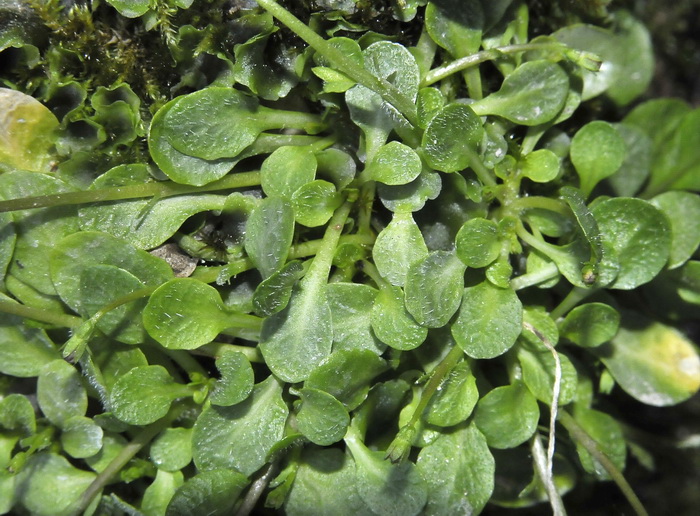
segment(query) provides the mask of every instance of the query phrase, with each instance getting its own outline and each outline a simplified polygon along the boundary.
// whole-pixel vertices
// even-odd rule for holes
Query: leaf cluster
[[[447,515],[480,513],[489,505],[511,508],[549,502],[555,514],[564,514],[562,497],[580,482],[615,480],[638,515],[646,512],[622,473],[630,455],[651,468],[654,446],[626,420],[619,398],[664,408],[686,401],[700,389],[700,354],[683,326],[697,317],[700,300],[700,111],[677,99],[633,103],[647,88],[654,66],[646,27],[625,11],[585,12],[588,21],[606,18],[604,26],[577,22],[533,38],[528,2],[517,0],[400,0],[377,4],[340,0],[317,2],[318,9],[291,11],[273,0],[197,3],[106,0],[106,5],[0,4],[12,21],[0,27],[0,56],[12,63],[0,87],[0,390],[0,514],[246,514],[265,507],[287,514]],[[370,30],[366,14],[374,8],[411,33],[405,38]],[[81,48],[105,44],[112,30],[116,50],[97,65]],[[624,116],[613,120],[592,119],[597,98],[616,106]],[[164,82],[144,55],[148,40],[169,69]],[[92,29],[71,41],[61,23]],[[128,58],[132,72],[112,75],[111,65]],[[47,42],[34,35],[36,26],[57,29]],[[124,34],[135,36],[134,56],[128,57]]]

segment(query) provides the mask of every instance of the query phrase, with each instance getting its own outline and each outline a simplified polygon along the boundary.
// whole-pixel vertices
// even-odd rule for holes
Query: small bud
[[[603,60],[597,55],[593,53],[574,49],[567,49],[565,52],[566,57],[579,66],[587,70],[594,72],[598,72],[602,66]]]
[[[407,458],[412,446],[416,433],[414,426],[410,425],[406,425],[400,429],[397,435],[388,448],[386,458],[395,464],[403,462]]]

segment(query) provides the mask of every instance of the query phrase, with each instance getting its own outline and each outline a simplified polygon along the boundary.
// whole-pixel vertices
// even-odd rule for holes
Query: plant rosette
[[[324,1],[312,12],[270,0],[198,3],[107,0],[104,5],[52,1],[0,4],[0,54],[9,67],[0,80],[0,514],[70,515],[75,514],[248,514],[265,507],[286,514],[446,515],[480,513],[489,504],[509,508],[549,503],[555,515],[565,515],[566,493],[592,481],[614,480],[637,514],[647,513],[623,473],[630,454],[646,465],[654,454],[625,416],[625,399],[657,407],[677,406],[700,389],[700,357],[685,324],[697,316],[700,299],[700,111],[677,99],[659,99],[632,104],[648,87],[654,62],[646,28],[625,11],[608,11],[605,27],[575,22],[544,36],[525,0],[396,0],[379,13],[359,2]],[[624,118],[599,119],[599,105],[613,106]],[[386,31],[369,30],[367,20],[378,13]]]

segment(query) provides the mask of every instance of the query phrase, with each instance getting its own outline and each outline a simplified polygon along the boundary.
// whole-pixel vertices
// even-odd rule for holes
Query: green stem
[[[327,227],[316,254],[307,272],[302,281],[310,283],[322,283],[326,281],[331,268],[334,255],[340,239],[341,234],[353,203],[346,201],[333,215]]]
[[[260,172],[242,172],[228,175],[217,181],[201,186],[184,185],[168,181],[146,183],[142,184],[83,191],[62,193],[0,201],[0,212],[12,211],[65,205],[86,204],[96,202],[103,202],[156,196],[163,197],[213,191],[234,189],[260,185]]]
[[[358,226],[358,234],[367,235],[372,235],[371,224],[371,219],[375,196],[376,194],[376,183],[372,181],[366,183],[361,186],[359,195],[358,204],[357,222]]]
[[[157,286],[150,286],[127,294],[113,301],[96,312],[88,319],[84,321],[69,340],[64,345],[62,351],[62,357],[73,364],[81,359],[86,348],[89,340],[97,324],[102,317],[109,312],[122,305],[151,295],[156,290]]]
[[[321,247],[323,240],[319,239],[298,244],[292,247],[289,254],[288,259],[296,259],[315,255]],[[365,235],[357,234],[355,235],[345,235],[341,236],[338,242],[338,245],[345,244],[350,244],[364,246],[369,246],[374,245],[375,237],[371,235]]]
[[[416,46],[412,49],[412,53],[416,59],[420,72],[422,78],[429,72],[435,57],[437,45],[429,34],[424,26]]]
[[[68,314],[53,312],[43,309],[28,306],[12,301],[4,300],[0,300],[0,312],[6,313],[33,320],[57,326],[71,328],[79,326],[83,322],[82,318]]]
[[[584,299],[594,293],[598,289],[592,288],[573,287],[571,291],[567,295],[554,310],[550,311],[550,316],[554,321],[564,316]]]
[[[622,473],[601,449],[598,444],[576,421],[568,412],[561,410],[559,416],[559,420],[569,433],[573,439],[583,447],[596,461],[600,463],[616,484],[630,504],[635,512],[639,516],[648,516],[647,511]]]
[[[529,43],[512,45],[489,49],[457,59],[443,66],[435,68],[429,72],[421,83],[421,87],[429,86],[451,75],[482,63],[500,58],[506,55],[521,53],[521,52],[542,50],[557,51],[563,54],[569,48],[560,43],[548,42],[544,43]]]
[[[321,137],[312,135],[296,134],[285,134],[261,133],[250,147],[243,151],[239,158],[248,157],[264,154],[269,154],[278,148],[284,146],[313,146],[315,150],[319,146],[318,151],[335,143],[336,138],[332,136]]]
[[[377,77],[350,59],[341,51],[330,44],[295,16],[272,0],[257,0],[258,4],[269,12],[307,43],[320,54],[327,59],[338,69],[352,79],[380,95],[383,99],[395,107],[414,127],[418,127],[418,119],[415,105],[412,100],[404,95],[388,81]]]
[[[488,186],[495,186],[496,182],[491,171],[484,165],[478,154],[470,149],[465,147],[464,151],[469,155],[469,166],[476,174],[481,183]]]
[[[572,215],[570,208],[563,202],[558,199],[538,196],[531,196],[529,197],[521,197],[512,201],[509,207],[516,210],[522,211],[534,209],[542,209],[554,212],[569,217]]]
[[[257,111],[258,120],[265,123],[267,129],[286,129],[290,128],[303,129],[308,126],[318,126],[319,129],[325,127],[322,117],[318,115],[299,111],[292,111],[273,109],[262,108]]]
[[[220,278],[227,277],[229,278],[255,267],[249,258],[243,258],[222,266],[211,266],[197,267],[191,277],[206,283],[218,282]],[[292,246],[288,255],[289,260],[297,259],[312,256],[318,252],[322,245],[323,239],[309,241]],[[338,244],[351,244],[363,246],[372,246],[376,238],[373,235],[359,234],[341,236]]]
[[[430,377],[421,394],[421,397],[410,419],[399,431],[396,437],[387,449],[387,458],[395,463],[403,461],[407,457],[413,442],[416,426],[433,397],[440,387],[448,375],[464,356],[464,351],[456,344],[433,370]]]
[[[387,288],[391,285],[385,280],[384,280],[374,264],[366,260],[362,260],[362,271],[380,288]]]
[[[417,423],[430,402],[432,398],[447,376],[463,357],[464,353],[460,347],[455,345],[450,351],[435,368],[431,374],[430,378],[422,392],[420,401],[408,424],[413,426]]]
[[[212,342],[191,351],[191,353],[215,358],[218,358],[227,352],[231,352],[235,351],[243,353],[250,362],[257,363],[265,363],[262,355],[257,347],[244,346],[226,343]]]
[[[552,261],[540,269],[534,272],[525,274],[514,278],[510,281],[511,288],[517,291],[525,288],[545,282],[556,277],[559,273],[557,266]]]
[[[259,317],[253,315],[240,313],[230,313],[228,316],[231,322],[231,327],[251,329],[260,331],[262,325],[263,319]]]
[[[198,373],[207,379],[211,374],[196,360],[195,360],[189,352],[181,350],[171,350],[158,346],[159,350],[163,352],[172,360],[180,366],[190,377],[192,373]]]
[[[483,97],[482,84],[480,71],[477,67],[466,69],[463,75],[467,88],[470,98],[476,100],[481,100]]]
[[[77,514],[82,514],[90,505],[95,497],[116,474],[145,446],[157,435],[163,430],[171,425],[172,422],[176,420],[185,409],[187,405],[181,404],[172,408],[166,416],[146,427],[130,442],[122,449],[119,453],[93,481],[87,488],[81,497],[80,503],[76,511]]]
[[[521,147],[521,155],[525,156],[533,151],[538,142],[543,135],[551,126],[551,124],[542,124],[534,126],[528,127],[527,133],[523,139]]]

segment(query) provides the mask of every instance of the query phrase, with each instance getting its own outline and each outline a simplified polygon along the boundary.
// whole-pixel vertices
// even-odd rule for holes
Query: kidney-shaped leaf
[[[208,160],[186,154],[175,149],[166,136],[177,129],[169,126],[165,120],[168,113],[179,101],[183,97],[179,97],[164,105],[154,116],[149,129],[148,140],[149,152],[154,161],[158,166],[169,178],[178,183],[196,185],[203,185],[221,178],[229,172],[237,162],[237,158],[224,158],[213,160]]]
[[[263,277],[267,278],[283,266],[289,252],[294,234],[294,211],[289,201],[279,197],[267,197],[252,212],[247,222],[244,246],[250,258],[260,271]]]
[[[266,124],[262,123],[257,116],[259,105],[257,99],[232,88],[210,87],[178,98],[176,103],[166,113],[164,119],[164,136],[173,148],[186,155],[208,160],[215,160],[221,158],[233,158],[254,142],[260,132],[264,129]]]
[[[333,351],[344,349],[369,349],[378,354],[382,353],[386,347],[372,332],[370,321],[372,306],[378,291],[368,285],[344,282],[332,282],[326,288],[326,293],[331,311],[333,336]]]
[[[418,176],[418,177],[409,183],[402,185],[387,185],[380,182],[377,186],[377,193],[383,205],[392,212],[408,211],[413,212],[421,210],[424,206],[427,200],[435,199],[440,193],[442,186],[442,181],[439,173],[424,169]]]
[[[147,0],[107,0],[107,3],[111,5],[123,16],[129,18],[135,18],[144,15],[149,9],[151,3]]]
[[[470,356],[478,359],[491,358],[501,355],[513,346],[522,329],[522,305],[514,291],[510,288],[503,289],[493,286],[487,280],[476,285],[465,289],[458,316],[452,327],[452,334],[459,346]]]
[[[597,444],[599,448],[620,471],[624,470],[626,460],[626,446],[625,437],[621,427],[614,418],[602,412],[580,406],[576,406],[573,414],[576,421],[583,429]],[[576,442],[576,449],[583,468],[588,472],[593,474],[600,480],[610,480],[610,475],[602,465],[592,457],[585,447]]]
[[[192,458],[191,442],[192,432],[192,428],[176,427],[169,427],[164,430],[152,443],[150,447],[150,460],[161,470],[175,472],[185,467],[191,462]]]
[[[688,399],[700,389],[700,359],[693,345],[683,334],[672,328],[657,322],[649,325],[641,317],[630,315],[624,317],[622,325],[615,338],[611,342],[590,350],[601,359],[616,381],[626,392],[643,403],[655,406],[665,406],[674,405]]]
[[[162,260],[134,247],[125,241],[104,233],[83,231],[71,235],[61,240],[51,253],[50,266],[51,278],[60,296],[68,305],[79,313],[85,313],[82,306],[83,295],[80,283],[76,278],[80,278],[82,271],[93,265],[110,265],[125,270],[146,286],[156,286],[173,277],[172,269]]]
[[[596,347],[612,339],[616,334],[619,327],[620,317],[619,312],[610,306],[602,303],[588,303],[576,307],[569,312],[560,326],[561,336],[582,347]]]
[[[361,516],[368,516],[372,514],[370,510],[360,497],[355,487],[355,465],[350,455],[336,448],[305,447],[290,492],[284,503],[285,514],[289,516],[298,516],[351,514]]]
[[[17,211],[13,213],[13,224],[16,237],[8,267],[7,275],[24,283],[42,294],[54,296],[57,290],[49,273],[49,262],[52,251],[64,237],[74,233],[79,229],[75,206],[54,206],[36,210],[36,209]],[[17,170],[0,173],[0,197],[7,199],[17,199],[26,197],[59,194],[74,190],[59,179],[50,175]]]
[[[568,46],[579,50],[591,52],[599,56],[603,61],[599,71],[582,70],[584,84],[582,97],[584,101],[605,92],[616,102],[622,105],[627,104],[646,90],[654,71],[654,59],[648,32],[642,23],[619,11],[616,16],[617,33],[593,25],[577,24],[570,25],[554,33],[555,38]]]
[[[117,301],[121,298],[146,287],[140,280],[125,270],[111,265],[90,265],[82,270],[79,277],[80,293],[79,306],[84,317],[91,317],[99,311]],[[106,312],[97,322],[97,326],[102,332],[118,341],[133,344],[142,343],[146,336],[143,326],[141,316],[146,300],[142,298],[128,303],[122,304]]]
[[[654,197],[650,202],[667,216],[671,227],[671,245],[668,268],[673,269],[682,265],[691,258],[700,245],[700,195],[689,192],[677,191],[669,191]]]
[[[321,446],[328,446],[341,440],[346,433],[349,423],[349,415],[342,403],[325,391],[306,387],[300,391],[301,402],[297,414],[297,425],[300,432],[312,442]]]
[[[0,427],[6,430],[19,432],[22,435],[30,435],[34,433],[36,429],[36,418],[34,408],[28,398],[20,394],[14,393],[6,396],[0,401]]]
[[[522,377],[525,384],[530,391],[539,401],[551,405],[553,400],[553,390],[555,381],[556,363],[550,350],[540,343],[534,346],[532,342],[517,346],[517,356],[522,369]],[[577,372],[571,361],[565,354],[558,352],[559,361],[561,366],[561,381],[558,402],[563,405],[572,402],[576,394],[577,382]]]
[[[420,174],[422,167],[420,158],[416,152],[406,145],[394,141],[383,146],[378,150],[368,168],[368,173],[373,180],[390,185],[400,185],[408,183],[414,180]]]
[[[597,120],[587,124],[577,131],[571,141],[570,154],[571,160],[580,178],[580,188],[585,196],[589,195],[598,182],[612,175],[622,166],[626,153],[626,147],[625,142],[615,128],[609,123]]]
[[[467,361],[463,361],[453,368],[442,383],[439,390],[432,398],[423,416],[424,420],[430,424],[442,427],[454,426],[466,420],[471,414],[477,402],[479,393],[476,384],[476,379],[472,373]]]
[[[495,222],[484,218],[476,217],[466,221],[457,233],[455,242],[457,255],[464,264],[470,267],[477,268],[485,267],[492,263],[500,255],[501,244],[498,237],[498,228]]]
[[[45,365],[42,369],[37,382],[37,398],[39,406],[46,417],[54,424],[60,427],[70,418],[74,416],[84,416],[87,409],[87,394],[79,373],[73,366],[60,358]]]
[[[513,122],[528,126],[543,124],[555,118],[564,107],[569,90],[569,78],[560,66],[547,60],[525,62],[505,78],[500,90],[471,105],[474,112],[480,116],[489,114],[501,116]]]
[[[177,384],[164,367],[157,365],[148,365],[134,368],[121,377],[115,384],[110,395],[110,405],[115,416],[120,420],[126,423],[136,425],[147,425],[165,416],[174,400],[191,394],[189,388],[181,384]]]
[[[425,12],[425,28],[433,41],[446,50],[455,58],[463,57],[479,50],[484,20],[482,4],[479,0],[441,0],[429,2]]]
[[[335,352],[322,364],[313,371],[305,383],[305,387],[322,390],[329,393],[342,402],[348,410],[354,410],[365,398],[370,388],[372,380],[387,369],[386,361],[381,358],[373,351],[365,349],[350,349]]]
[[[528,154],[517,163],[521,174],[535,182],[544,183],[551,181],[559,175],[560,165],[559,159],[555,153],[547,149],[540,149]]]
[[[285,309],[276,313],[264,320],[261,332],[260,349],[268,366],[277,377],[289,382],[303,381],[331,352],[333,336],[331,312],[324,286],[315,284],[303,285],[294,289],[289,303]]]
[[[259,284],[255,291],[252,302],[256,312],[260,315],[264,316],[268,316],[278,312],[285,308],[289,302],[294,284],[304,275],[304,267],[300,261],[296,260],[287,263],[283,267]]]
[[[420,325],[406,309],[403,290],[399,287],[391,285],[382,286],[374,302],[370,319],[373,332],[380,340],[394,349],[403,350],[410,350],[416,348],[425,341],[429,329]]]
[[[48,452],[41,452],[33,455],[27,460],[17,478],[16,482],[18,497],[24,507],[32,514],[38,516],[69,516],[76,513],[81,496],[95,478],[97,474],[76,468],[64,457]]]
[[[274,377],[269,376],[266,380],[256,385],[251,396],[241,403],[230,407],[210,406],[204,409],[195,422],[193,437],[193,455],[196,466],[201,470],[234,469],[248,476],[258,470],[266,461],[267,455],[277,441],[282,439],[288,412],[287,406],[282,398],[282,386]]]
[[[666,264],[670,254],[671,242],[670,225],[666,216],[649,202],[633,198],[611,198],[595,205],[591,211],[599,226],[602,242],[614,251],[619,262],[619,271],[615,280],[609,288],[629,290],[648,282],[656,276]]]
[[[197,213],[208,211],[221,211],[226,201],[226,197],[218,195],[205,195],[200,193],[196,195],[180,195],[160,199],[156,202],[146,199],[126,200],[109,203],[97,203],[79,208],[79,221],[81,229],[85,231],[102,231],[127,240],[140,249],[151,249],[160,245],[173,235],[188,218]],[[142,164],[117,166],[97,178],[88,189],[97,190],[103,188],[142,184],[152,181],[147,165]]]
[[[482,139],[484,130],[481,121],[470,106],[462,104],[449,104],[440,110],[432,119],[428,125],[423,136],[422,144],[428,165],[437,170],[444,172],[455,172],[467,168],[477,151],[477,147]]]
[[[332,183],[322,180],[316,180],[302,186],[295,191],[292,197],[292,202],[294,210],[294,215],[297,222],[308,227],[317,227],[326,224],[336,210],[343,202],[343,196],[338,192]]]
[[[540,415],[537,400],[520,381],[510,385],[498,387],[492,390],[479,400],[475,411],[474,422],[479,429],[485,436],[489,446],[499,449],[510,448],[520,445],[531,437],[536,430]]]
[[[95,423],[92,419],[81,416],[75,416],[66,420],[63,425],[61,437],[61,443],[66,453],[75,458],[86,458],[96,455],[102,447],[103,429]]]
[[[3,313],[0,316],[0,373],[7,375],[19,377],[29,377],[38,376],[43,366],[60,357],[60,353],[43,330],[26,326],[19,317]],[[0,299],[4,300],[9,299],[0,294]]]
[[[163,346],[170,349],[194,349],[210,342],[223,330],[234,325],[227,312],[219,294],[213,287],[192,278],[177,278],[162,285],[150,297],[143,314],[144,325],[149,334]]]
[[[447,324],[459,307],[463,293],[464,281],[464,274],[466,267],[454,253],[443,251],[434,251],[426,257],[412,264],[408,270],[405,284],[406,308],[419,324],[432,328],[442,327]]]
[[[428,250],[420,230],[416,224],[410,212],[399,211],[395,212],[391,222],[378,235],[374,245],[372,253],[375,264],[381,275],[394,285],[403,286],[409,267],[415,262],[427,256]]]
[[[233,351],[225,352],[216,361],[216,366],[222,376],[215,384],[210,397],[212,404],[223,406],[230,406],[240,402],[247,398],[253,388],[254,382],[254,373],[249,361],[243,353]]]
[[[420,514],[427,500],[427,484],[418,471],[414,463],[407,461],[400,464],[395,464],[385,459],[385,452],[371,451],[360,440],[346,438],[346,442],[352,453],[355,464],[357,490],[361,498],[373,512],[381,516],[416,516]]]
[[[284,146],[277,149],[268,156],[263,163],[260,170],[261,184],[263,190],[267,196],[278,196],[290,200],[296,190],[315,179],[317,165],[317,161],[311,148],[307,146]]]

